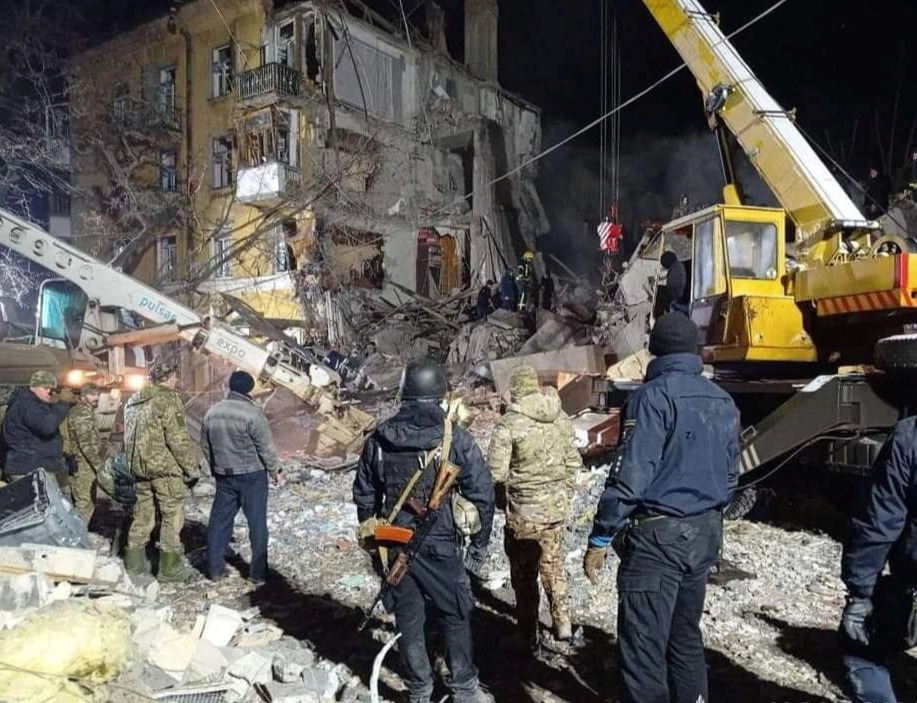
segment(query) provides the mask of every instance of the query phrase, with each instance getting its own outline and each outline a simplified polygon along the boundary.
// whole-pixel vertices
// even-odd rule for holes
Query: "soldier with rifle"
[[[477,575],[487,554],[494,512],[494,492],[491,474],[470,432],[454,424],[443,401],[449,389],[443,367],[428,358],[409,362],[401,381],[401,406],[396,415],[379,426],[365,445],[352,488],[360,522],[359,535],[379,546],[386,577],[378,600],[395,615],[403,676],[408,687],[408,703],[429,703],[435,685],[424,632],[428,614],[436,617],[443,629],[446,660],[450,674],[446,682],[456,703],[493,703],[493,697],[481,688],[473,661],[470,622],[473,600],[467,570]],[[463,558],[462,543],[453,512],[454,490],[477,508],[481,524]]]

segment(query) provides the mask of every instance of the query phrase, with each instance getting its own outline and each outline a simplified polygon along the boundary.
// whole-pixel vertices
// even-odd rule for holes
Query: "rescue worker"
[[[687,314],[689,308],[685,305],[687,286],[687,276],[685,267],[673,251],[667,251],[662,254],[660,261],[661,266],[667,271],[666,280],[666,290],[669,296],[669,306],[668,311],[677,311]]]
[[[506,498],[505,550],[510,562],[511,581],[516,597],[517,622],[521,638],[532,651],[537,650],[539,611],[539,575],[550,605],[555,637],[559,640],[569,640],[573,634],[567,598],[567,581],[562,550],[564,534],[571,508],[576,470],[582,467],[582,460],[574,444],[573,430],[569,417],[563,412],[557,390],[550,388],[540,389],[537,372],[529,365],[519,365],[512,370],[510,379],[511,403],[493,433],[487,459],[497,486],[497,495]]]
[[[442,626],[446,660],[450,674],[447,683],[455,703],[491,703],[494,698],[482,690],[472,658],[470,618],[474,602],[466,569],[477,574],[486,558],[494,513],[493,483],[481,453],[469,431],[449,420],[443,402],[449,388],[443,367],[431,359],[419,359],[408,363],[401,381],[401,404],[395,416],[379,425],[364,446],[353,486],[353,496],[361,526],[388,514],[401,499],[415,498],[425,505],[441,463],[434,457],[409,495],[402,496],[414,474],[432,452],[442,451],[447,435],[447,421],[452,429],[448,459],[461,470],[455,484],[460,494],[478,509],[481,527],[472,537],[464,561],[450,501],[445,501],[436,520],[406,576],[382,603],[395,616],[401,661],[410,703],[429,703],[435,685],[425,637],[425,626],[428,616],[435,616]],[[395,525],[412,527],[414,516],[406,506],[392,519]],[[389,564],[397,555],[397,550],[391,550]]]
[[[526,251],[523,255],[523,261],[517,268],[515,281],[518,292],[518,297],[517,308],[519,312],[525,313],[530,311],[535,305],[537,301],[537,281],[533,264],[535,256],[532,251]]]
[[[255,385],[254,378],[246,372],[236,370],[229,377],[229,392],[226,398],[209,409],[205,415],[201,433],[201,450],[216,480],[216,492],[210,514],[207,532],[207,577],[219,581],[224,575],[226,550],[232,537],[235,517],[241,507],[248,524],[252,554],[248,580],[260,586],[267,578],[268,546],[267,512],[269,480],[278,486],[281,481],[281,471],[268,420],[263,410],[249,396]]]
[[[77,512],[88,526],[91,521],[95,507],[93,493],[97,483],[97,476],[105,460],[105,446],[97,426],[95,413],[100,397],[100,390],[97,385],[89,383],[80,388],[80,400],[71,409],[66,422],[70,450],[76,463],[76,471],[71,480],[71,490],[74,506]]]
[[[476,301],[476,319],[483,320],[494,310],[493,303],[495,281],[489,279],[481,289],[478,294]]]
[[[518,299],[518,290],[511,271],[508,267],[504,273],[501,279],[499,288],[502,308],[506,310],[515,311]]]
[[[702,360],[696,353],[698,329],[688,317],[678,312],[661,316],[650,333],[649,350],[655,357],[648,366],[645,383],[630,397],[625,409],[621,441],[598,506],[583,569],[595,586],[611,540],[622,557],[617,576],[618,600],[618,640],[625,701],[632,703],[702,703],[708,700],[706,665],[700,627],[708,574],[718,555],[722,539],[722,513],[736,485],[740,423],[738,410],[729,395],[702,375]]]
[[[43,468],[53,477],[64,492],[69,487],[69,479],[63,455],[63,439],[60,429],[68,414],[75,398],[69,389],[64,389],[59,398],[54,395],[58,387],[57,378],[51,371],[35,371],[31,376],[29,386],[16,389],[7,408],[3,421],[3,463],[6,480],[10,482],[31,474],[39,468]]]
[[[848,694],[855,703],[896,703],[899,699],[894,692],[886,661],[891,654],[904,651],[917,645],[917,624],[912,620],[917,584],[917,429],[917,417],[910,417],[897,423],[878,456],[873,468],[867,501],[852,520],[842,559],[842,578],[849,593],[839,629]],[[888,575],[882,575],[887,564],[890,568]]]
[[[184,501],[188,493],[188,484],[193,484],[199,476],[199,458],[187,429],[183,402],[176,390],[177,369],[170,364],[160,363],[153,366],[149,374],[150,384],[129,399],[125,412],[125,450],[129,466],[137,480],[135,505],[124,556],[125,569],[130,574],[140,574],[146,569],[145,552],[155,525],[157,510],[161,517],[159,546],[160,552],[158,579],[162,582],[180,582],[188,580],[190,572],[183,562],[180,535],[184,522]]]
[[[546,272],[541,282],[540,290],[541,292],[541,308],[552,312],[554,308],[555,284],[554,280],[549,272]]]

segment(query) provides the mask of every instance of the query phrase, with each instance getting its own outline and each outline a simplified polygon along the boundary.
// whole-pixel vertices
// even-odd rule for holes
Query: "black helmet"
[[[402,400],[441,400],[448,391],[448,384],[445,372],[440,364],[430,358],[420,358],[408,363],[402,376],[400,391]]]

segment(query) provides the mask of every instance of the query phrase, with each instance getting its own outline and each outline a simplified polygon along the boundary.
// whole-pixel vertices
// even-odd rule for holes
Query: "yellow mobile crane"
[[[863,470],[870,465],[887,430],[906,412],[906,400],[896,387],[892,372],[917,367],[917,342],[900,333],[917,321],[917,253],[912,239],[884,233],[879,224],[865,218],[795,125],[795,113],[784,109],[766,90],[718,27],[718,19],[694,0],[643,0],[696,79],[710,126],[718,136],[724,176],[723,202],[667,223],[656,237],[642,246],[638,257],[657,259],[666,248],[678,253],[689,273],[688,310],[700,329],[700,350],[718,382],[735,396],[744,414],[742,473],[806,458],[838,469]],[[735,141],[779,201],[779,209],[746,205],[732,159]]]

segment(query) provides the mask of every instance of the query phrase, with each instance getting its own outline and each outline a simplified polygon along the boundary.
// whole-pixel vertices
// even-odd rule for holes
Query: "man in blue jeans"
[[[613,538],[622,555],[618,573],[618,643],[625,702],[630,703],[705,703],[708,699],[707,672],[700,626],[707,578],[722,543],[722,510],[729,502],[738,477],[739,412],[729,395],[702,375],[703,363],[697,353],[698,329],[687,316],[673,311],[658,320],[650,333],[649,350],[656,358],[648,365],[645,382],[629,399],[624,412],[623,433],[599,503],[584,562],[585,573],[594,586]]]
[[[208,524],[206,573],[211,580],[220,580],[225,574],[225,554],[232,536],[235,517],[241,507],[248,523],[252,553],[249,580],[259,586],[266,580],[268,541],[267,518],[268,479],[279,485],[281,481],[281,470],[267,419],[262,409],[249,396],[255,385],[253,377],[244,371],[234,371],[229,378],[229,392],[226,399],[211,407],[205,415],[201,432],[201,448],[216,480],[216,491]]]
[[[840,638],[848,693],[855,703],[896,703],[898,699],[894,692],[886,661],[889,656],[915,646],[917,625],[914,618],[915,592],[917,588],[917,417],[911,417],[897,423],[882,449],[873,467],[868,498],[860,512],[853,518],[842,561],[842,578],[849,593],[841,621]],[[881,575],[887,563],[891,572],[887,575]]]

